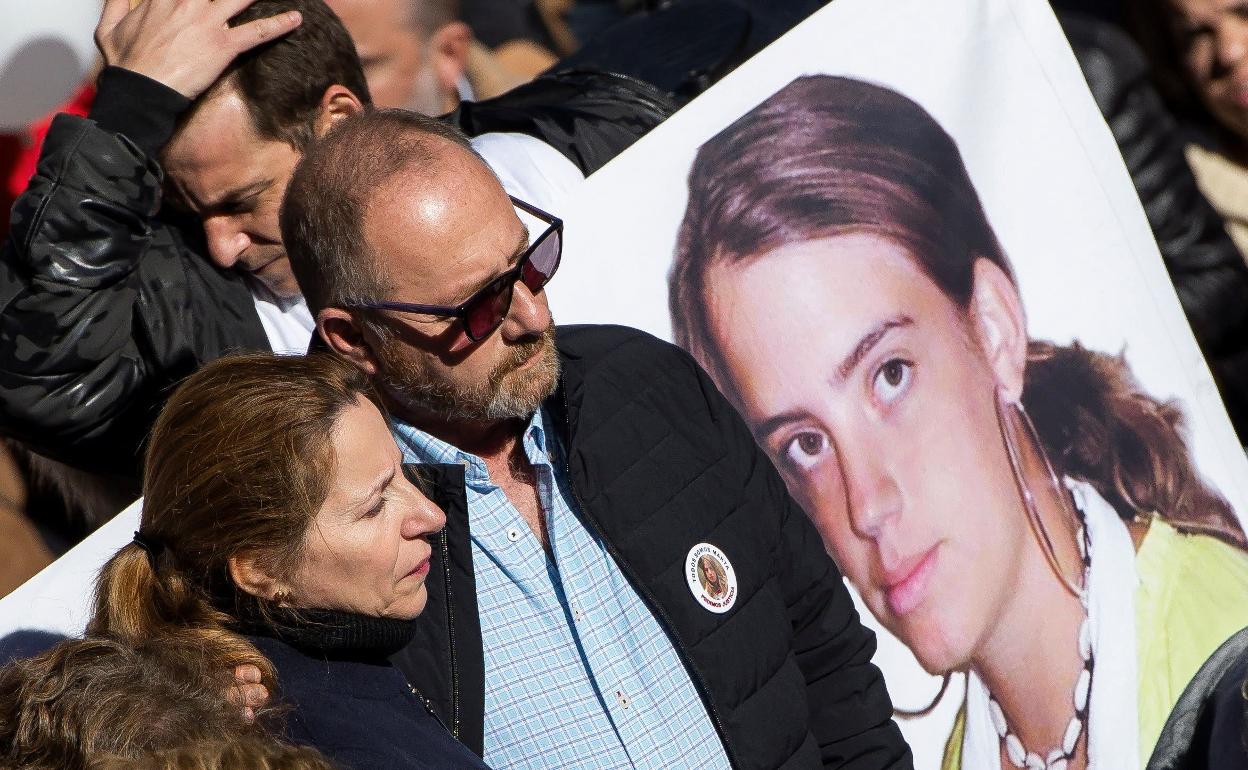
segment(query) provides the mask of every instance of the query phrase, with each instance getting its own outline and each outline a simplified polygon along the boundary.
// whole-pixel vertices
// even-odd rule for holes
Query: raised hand
[[[227,25],[228,19],[250,6],[256,0],[145,0],[132,9],[130,0],[105,0],[95,39],[106,64],[125,68],[154,79],[192,99],[211,86],[236,56],[256,46],[278,38],[297,28],[302,20],[297,10],[251,21],[233,28]]]

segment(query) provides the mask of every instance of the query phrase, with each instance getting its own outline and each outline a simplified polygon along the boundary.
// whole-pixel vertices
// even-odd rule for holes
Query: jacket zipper
[[[457,660],[457,651],[453,605],[451,594],[451,571],[449,557],[449,536],[445,527],[441,534],[440,541],[444,574],[448,622],[452,684],[451,704],[452,727],[450,731],[454,738],[459,739],[460,718],[459,679]]]
[[[725,727],[710,697],[704,678],[673,631],[673,623],[654,597],[636,577],[610,540],[604,536],[580,496],[570,469],[570,448],[565,448],[564,459],[569,488],[582,514],[587,526],[591,527],[650,610],[655,614],[691,678],[723,743],[725,753],[731,767],[739,767]],[[570,442],[571,430],[570,421],[567,416],[569,411],[566,391],[563,395],[565,434]]]
[[[449,735],[451,732],[433,708],[430,700],[423,695],[415,686],[408,682],[408,686],[410,691],[424,706],[426,710]]]

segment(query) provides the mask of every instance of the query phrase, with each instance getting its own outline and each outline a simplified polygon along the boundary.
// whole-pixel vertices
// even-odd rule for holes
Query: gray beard
[[[427,369],[401,352],[403,344],[389,340],[382,344],[381,367],[378,377],[385,391],[397,401],[407,407],[430,412],[450,421],[493,422],[515,419],[528,420],[554,391],[558,383],[560,364],[554,341],[553,324],[536,340],[516,346],[509,357],[492,370],[484,382],[470,387],[456,386],[432,376]],[[541,358],[530,365],[523,379],[516,381],[513,372],[533,355],[536,350]]]

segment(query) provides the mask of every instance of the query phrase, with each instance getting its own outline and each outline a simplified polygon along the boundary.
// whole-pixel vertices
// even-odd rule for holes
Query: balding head
[[[498,179],[456,130],[438,121],[403,111],[376,111],[348,119],[307,152],[288,189],[281,216],[282,230],[298,280],[316,317],[320,338],[375,379],[393,415],[424,428],[490,424],[529,416],[554,389],[558,370],[552,321],[543,288],[519,280],[532,243],[528,230]],[[476,338],[469,334],[463,306],[472,300],[476,308],[501,314],[492,332]],[[507,291],[480,294],[502,284]]]
[[[378,299],[388,291],[385,255],[377,253],[365,230],[373,202],[388,191],[421,187],[427,198],[436,199],[444,186],[452,192],[455,178],[471,168],[479,181],[499,186],[496,178],[475,152],[464,135],[447,123],[405,110],[372,110],[344,121],[306,152],[289,184],[280,214],[282,236],[296,277],[312,312]]]

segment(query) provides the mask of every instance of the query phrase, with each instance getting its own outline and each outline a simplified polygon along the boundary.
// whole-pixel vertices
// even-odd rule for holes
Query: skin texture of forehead
[[[196,106],[193,113],[179,128],[165,149],[164,160],[169,172],[174,175],[193,173],[200,174],[233,165],[230,158],[236,158],[238,149],[251,147],[262,141],[255,129],[246,104],[236,88],[223,84],[208,92]]]
[[[427,285],[435,275],[440,283],[455,284],[455,276],[474,271],[471,262],[500,248],[509,253],[514,247],[515,233],[499,232],[511,224],[501,217],[505,214],[515,217],[509,199],[492,171],[472,152],[438,136],[427,139],[433,152],[424,167],[409,166],[377,184],[365,206],[363,234],[385,274],[399,269],[417,285]],[[420,301],[447,302],[451,300],[425,298]]]

